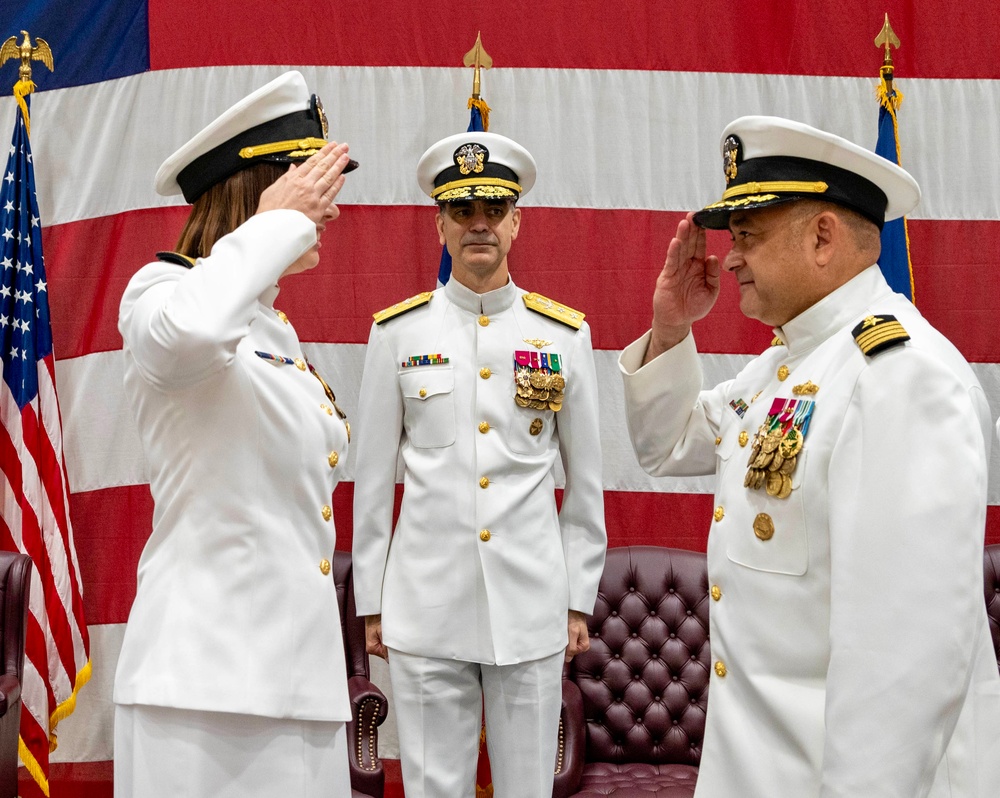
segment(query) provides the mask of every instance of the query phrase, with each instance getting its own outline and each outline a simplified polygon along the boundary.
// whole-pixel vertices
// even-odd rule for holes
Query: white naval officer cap
[[[156,192],[166,196],[182,193],[190,204],[207,190],[240,170],[264,161],[286,163],[302,161],[327,144],[328,126],[322,104],[316,95],[311,95],[300,72],[291,69],[239,101],[214,120],[164,161],[157,172],[155,180]],[[350,171],[358,165],[353,160],[343,172]]]
[[[921,195],[918,184],[908,172],[885,158],[843,138],[799,122],[773,116],[744,116],[730,123],[723,132],[721,146],[726,187],[721,200],[695,213],[694,220],[700,226],[715,229],[726,229],[733,211],[760,208],[779,203],[808,198],[835,203],[855,210],[882,228],[885,222],[907,214],[918,204]]]
[[[530,153],[518,143],[502,135],[480,131],[470,131],[449,136],[432,145],[420,158],[417,168],[417,178],[421,189],[433,199],[439,202],[481,199],[516,199],[531,190],[536,178],[536,164]]]

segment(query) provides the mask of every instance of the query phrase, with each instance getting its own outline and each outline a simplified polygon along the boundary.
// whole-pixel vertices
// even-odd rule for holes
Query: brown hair
[[[262,192],[278,179],[288,168],[287,164],[263,162],[238,171],[223,181],[215,184],[196,200],[176,245],[176,251],[191,258],[207,257],[217,240],[236,229],[256,212]]]

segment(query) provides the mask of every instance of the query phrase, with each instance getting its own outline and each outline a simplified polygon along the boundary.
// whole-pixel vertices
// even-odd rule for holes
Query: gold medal
[[[777,496],[782,487],[782,475],[775,472],[768,472],[766,479],[766,491],[769,496]]]
[[[791,427],[780,441],[780,452],[784,458],[788,458],[796,456],[802,448],[803,444],[803,436],[795,427]]]
[[[780,474],[781,482],[780,488],[776,495],[780,499],[785,499],[789,497],[792,491],[792,481],[790,476],[782,474]]]

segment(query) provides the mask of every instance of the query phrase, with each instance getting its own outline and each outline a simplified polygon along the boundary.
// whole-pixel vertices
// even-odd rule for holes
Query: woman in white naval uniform
[[[345,724],[350,712],[335,586],[330,571],[336,536],[330,504],[350,434],[329,389],[306,362],[293,327],[273,305],[281,278],[317,266],[320,233],[339,213],[333,202],[351,165],[346,145],[326,144],[326,119],[299,73],[290,71],[232,107],[162,164],[156,180],[160,194],[182,193],[194,206],[175,253],[165,253],[135,273],[123,296],[119,320],[125,355],[124,381],[149,466],[154,509],[153,530],[139,561],[137,589],[116,673],[115,791],[117,796],[350,796]]]

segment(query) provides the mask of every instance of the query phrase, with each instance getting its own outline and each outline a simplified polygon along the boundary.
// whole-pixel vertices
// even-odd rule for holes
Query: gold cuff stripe
[[[750,194],[757,194],[769,192],[824,193],[828,190],[828,184],[824,182],[786,181],[767,181],[765,182],[750,182],[731,187],[724,191],[723,200]]]
[[[499,178],[469,178],[446,183],[432,191],[430,196],[435,199],[441,194],[452,189],[465,187],[482,186],[498,186],[508,188],[520,193],[522,188],[519,183]]]
[[[245,147],[239,151],[239,157],[246,159],[277,153],[287,153],[295,155],[311,154],[327,144],[326,140],[314,137],[309,137],[303,139],[289,140]],[[291,152],[296,151],[312,151],[308,153],[301,152],[297,153]]]

